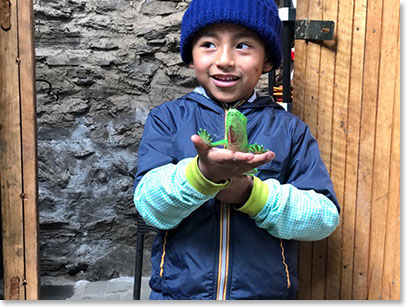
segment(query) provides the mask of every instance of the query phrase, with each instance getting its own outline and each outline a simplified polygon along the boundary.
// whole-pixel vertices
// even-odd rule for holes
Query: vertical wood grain
[[[329,41],[324,41],[321,50],[321,64],[320,75],[319,98],[318,116],[317,139],[320,148],[321,156],[331,174],[332,156],[333,129],[334,101],[336,62],[336,51],[338,47],[337,39]],[[339,299],[341,267],[341,253],[337,253],[341,248],[341,239],[340,241],[341,228],[340,227],[327,239],[325,239],[325,246],[320,246],[326,250],[325,254],[326,260],[324,261],[325,267],[321,268],[321,273],[325,278],[326,285],[324,299]],[[323,3],[323,20],[330,20],[335,22],[335,37],[337,37],[338,27],[338,6],[339,2],[335,1],[325,0]]]
[[[388,209],[386,230],[385,263],[383,274],[383,299],[390,300],[400,300],[400,7],[398,7],[398,23],[397,60],[395,61],[396,73],[394,95],[394,103],[391,152],[390,177],[390,191]]]
[[[1,70],[0,75],[0,126],[0,150],[1,196],[3,247],[4,283],[4,293],[5,299],[9,299],[20,300],[25,298],[25,292],[21,282],[24,280],[24,249],[23,206],[21,196],[22,191],[21,146],[19,97],[18,60],[18,51],[17,44],[18,34],[16,25],[17,23],[16,4],[12,2],[11,9],[11,27],[7,32],[0,28],[0,46],[1,50],[0,63]]]
[[[332,108],[333,113],[332,118],[332,139],[330,173],[334,186],[338,201],[344,208],[344,197],[346,154],[346,136],[348,132],[348,123],[347,119],[349,95],[349,87],[351,56],[353,13],[353,7],[354,1],[339,1],[338,8],[336,46],[336,54],[334,84],[334,90]],[[342,238],[342,222],[328,240],[330,243],[329,274],[330,278],[329,299],[338,299],[340,295],[340,285],[342,253],[335,253],[335,249],[340,250]]]
[[[306,84],[304,100],[304,111],[303,115],[313,135],[317,138],[318,130],[318,116],[320,105],[320,91],[319,93],[321,78],[321,45],[312,41],[308,42],[306,74],[305,73]],[[312,266],[311,289],[311,299],[324,299],[325,285],[326,259],[326,240],[320,240],[312,243]],[[310,1],[308,8],[308,18],[312,20],[321,20],[323,16],[323,8],[322,1]]]
[[[320,44],[311,41],[307,41],[307,58],[304,78],[305,86],[305,91],[303,103],[303,112],[302,117],[309,127],[313,135],[316,136],[317,124],[317,120],[319,96],[319,90],[320,60],[321,48]],[[308,19],[315,20],[322,20],[322,5],[321,1],[309,1],[308,6]]]
[[[392,131],[389,134],[389,152],[383,151],[384,157],[389,164],[390,171],[386,183],[388,182],[388,195],[386,204],[387,210],[386,219],[381,223],[385,223],[385,231],[382,237],[384,249],[382,256],[383,268],[382,278],[380,282],[381,294],[381,299],[392,299],[392,292],[399,292],[400,281],[399,274],[399,270],[400,256],[397,239],[400,235],[399,222],[400,216],[399,199],[400,163],[400,134],[399,79],[399,42],[399,6],[389,10],[390,4],[388,1],[384,1],[383,26],[383,31],[390,35],[385,37],[386,46],[382,50],[382,56],[388,70],[381,72],[381,85],[379,88],[379,98],[380,104],[386,104],[379,109],[383,116],[389,117],[393,120],[387,120],[389,125],[384,128]],[[397,274],[394,279],[393,274],[395,267]],[[395,299],[400,299],[397,293]],[[393,48],[394,44],[397,48]],[[394,87],[393,91],[390,90]]]
[[[295,43],[294,71],[293,82],[293,98],[292,109],[293,113],[297,115],[302,118],[303,114],[304,101],[305,89],[305,83],[303,79],[306,72],[307,56],[307,44],[305,40],[296,40]],[[300,20],[307,19],[308,11],[308,1],[300,1],[297,3],[296,14],[296,18]]]
[[[304,100],[306,85],[304,81],[304,77],[306,73],[307,61],[307,48],[308,44],[303,40],[297,40],[295,43],[294,76],[293,85],[293,113],[303,118]],[[299,282],[298,299],[311,299],[311,289],[312,267],[312,263],[310,263],[310,259],[312,259],[312,242],[301,242],[299,250],[299,263],[298,267],[299,273]],[[297,4],[297,11],[296,13],[297,19],[308,19],[308,1],[299,1]]]
[[[18,40],[20,63],[20,78],[19,83],[20,87],[22,146],[23,186],[24,195],[23,199],[24,211],[25,277],[26,299],[31,300],[39,299],[39,232],[37,168],[37,143],[35,81],[34,46],[34,31],[33,4],[32,0],[19,1],[18,10],[18,19],[19,33]]]
[[[319,42],[320,50],[318,78],[318,88],[316,92],[318,97],[316,111],[316,119],[315,136],[319,144],[319,148],[321,153],[321,157],[329,170],[331,162],[332,128],[334,78],[335,74],[335,58],[336,40],[330,41]],[[328,240],[324,239],[313,243],[312,288],[312,299],[326,299],[328,248]],[[336,23],[338,2],[325,0],[318,6],[320,10],[320,19],[325,20],[332,20]]]
[[[0,173],[4,272],[4,293],[5,299],[19,300],[32,299],[38,299],[39,279],[38,250],[38,217],[37,194],[36,161],[35,95],[34,82],[34,57],[32,1],[16,1],[11,1],[11,28],[7,31],[0,29],[0,162]]]
[[[390,1],[383,0],[382,9],[381,36],[379,76],[376,123],[376,135],[374,155],[374,168],[372,186],[371,223],[369,259],[368,284],[368,299],[382,299],[382,278],[385,248],[385,239],[386,219],[389,195],[389,180],[392,128],[393,118],[394,88],[396,76],[396,67],[393,62],[397,57],[397,49],[398,19],[398,11],[392,7]]]
[[[382,2],[369,0],[367,7],[366,41],[365,50],[364,75],[362,102],[360,141],[360,146],[358,166],[358,181],[357,202],[355,235],[353,285],[352,299],[368,299],[368,285],[369,257],[371,222],[372,190],[374,167],[374,158],[377,112],[377,89],[379,81],[380,48],[381,36]]]
[[[17,20],[16,6],[14,1],[11,6],[11,28],[7,31],[0,29],[0,46],[1,50],[0,65],[1,69],[0,78],[0,123],[1,127],[0,132],[0,149],[1,197],[3,244],[4,286],[4,295],[5,299],[11,299],[20,300],[25,298],[25,292],[21,282],[24,280],[24,250],[23,205],[21,197],[22,190],[21,187],[21,151],[19,89],[18,75]]]
[[[353,31],[350,79],[349,98],[347,120],[346,151],[345,178],[345,190],[342,208],[342,263],[341,286],[341,299],[351,300],[352,296],[353,274],[353,266],[355,233],[355,222],[357,191],[358,173],[359,142],[360,134],[362,99],[363,70],[364,62],[366,15],[367,0],[359,0],[354,2],[354,19],[352,31]]]

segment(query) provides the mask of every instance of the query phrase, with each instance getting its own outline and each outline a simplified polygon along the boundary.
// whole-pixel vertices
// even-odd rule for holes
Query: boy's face
[[[201,85],[211,97],[221,102],[228,103],[250,98],[257,83],[262,73],[272,69],[272,63],[266,61],[265,48],[263,43],[254,32],[242,26],[233,24],[217,24],[208,27],[201,31],[193,43],[192,52],[192,62],[189,67],[194,68],[197,79]]]

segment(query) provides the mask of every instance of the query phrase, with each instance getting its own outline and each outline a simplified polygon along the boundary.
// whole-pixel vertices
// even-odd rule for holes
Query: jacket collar
[[[208,99],[211,99],[205,90],[202,86],[201,86],[194,89],[194,92],[196,92],[202,95]],[[254,90],[252,95],[251,96],[247,101],[248,103],[252,103],[257,97],[258,96],[256,91]]]
[[[224,113],[224,108],[221,103],[215,101],[208,96],[203,94],[198,91],[193,91],[185,96],[185,98],[190,99],[220,114]],[[264,108],[270,108],[280,109],[284,110],[284,108],[277,103],[275,103],[273,97],[266,95],[260,95],[256,93],[257,98],[250,102],[246,102],[239,106],[238,109]]]

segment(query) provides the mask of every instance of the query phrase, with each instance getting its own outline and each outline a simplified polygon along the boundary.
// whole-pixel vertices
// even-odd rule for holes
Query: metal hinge
[[[10,19],[11,15],[11,4],[9,0],[0,0],[0,25],[2,29],[6,31],[10,29],[11,27]]]
[[[306,20],[295,20],[295,39],[314,40],[333,40],[334,32],[334,28],[335,24],[334,21],[316,20],[310,20],[304,19]]]

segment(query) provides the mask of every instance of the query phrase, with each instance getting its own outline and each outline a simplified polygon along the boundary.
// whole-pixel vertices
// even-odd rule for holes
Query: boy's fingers
[[[262,154],[255,154],[247,153],[235,152],[234,155],[234,159],[237,160],[241,161],[245,161],[251,164],[260,164],[260,165],[268,162],[274,159],[275,157],[275,153],[270,151],[267,152]]]
[[[269,151],[267,152],[259,155],[255,155],[254,161],[251,162],[256,163],[262,163],[262,164],[270,161],[274,159],[275,157],[275,153],[271,151]]]
[[[267,152],[266,154],[262,154],[262,156],[254,157],[256,158],[252,161],[249,162],[251,162],[253,167],[256,168],[271,161],[275,158],[275,154],[272,152]]]
[[[205,159],[210,157],[210,159],[215,163],[241,163],[250,165],[253,167],[257,167],[270,161],[275,158],[275,153],[271,151],[266,152],[262,154],[257,154],[240,152],[236,152],[225,149],[212,148],[206,145],[203,140],[196,134],[191,136],[191,140],[193,143],[198,154],[201,158],[205,157]]]
[[[204,154],[205,153],[210,149],[203,141],[197,134],[191,136],[191,140],[193,143],[198,153],[198,155]]]

